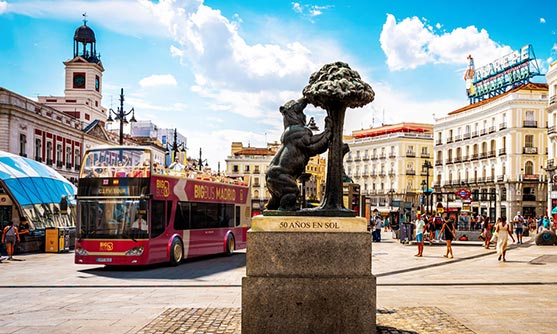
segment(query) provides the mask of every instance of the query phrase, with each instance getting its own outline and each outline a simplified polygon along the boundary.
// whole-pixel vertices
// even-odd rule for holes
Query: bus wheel
[[[226,255],[232,255],[235,249],[235,240],[233,235],[231,234],[229,234],[227,238],[226,245]]]
[[[178,265],[182,260],[183,258],[183,247],[181,242],[178,238],[174,238],[172,242],[170,254],[170,264],[174,266]]]

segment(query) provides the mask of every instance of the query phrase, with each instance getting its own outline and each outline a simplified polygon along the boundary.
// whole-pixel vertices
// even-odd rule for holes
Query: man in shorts
[[[525,224],[525,220],[520,211],[519,210],[513,220],[515,232],[517,236],[517,244],[522,244],[523,229]]]
[[[423,242],[425,230],[424,232],[425,226],[425,222],[423,218],[419,216],[418,216],[415,223],[416,227],[416,240],[418,248],[418,253],[414,256],[418,257],[422,257],[423,255],[424,243],[424,240]]]

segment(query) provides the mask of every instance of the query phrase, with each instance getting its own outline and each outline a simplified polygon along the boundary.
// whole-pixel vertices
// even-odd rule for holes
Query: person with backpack
[[[13,220],[8,223],[8,225],[4,227],[2,235],[2,243],[5,243],[7,253],[8,257],[7,259],[9,260],[13,260],[13,253],[15,248],[16,238],[18,243],[19,241],[20,243],[20,239],[17,227],[14,226]]]
[[[433,223],[435,230],[435,242],[438,243],[439,243],[441,238],[440,231],[443,225],[443,220],[440,214],[441,213],[437,213],[436,217],[434,218]]]

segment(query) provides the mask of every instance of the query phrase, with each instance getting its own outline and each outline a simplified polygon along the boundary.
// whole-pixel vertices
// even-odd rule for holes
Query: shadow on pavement
[[[96,268],[80,270],[80,272],[104,277],[119,279],[151,279],[155,280],[162,279],[178,280],[189,279],[194,279],[232,270],[245,267],[246,263],[246,253],[234,253],[230,256],[220,255],[212,255],[189,259],[184,260],[179,266],[171,266],[168,264],[158,264],[142,266],[108,266]]]

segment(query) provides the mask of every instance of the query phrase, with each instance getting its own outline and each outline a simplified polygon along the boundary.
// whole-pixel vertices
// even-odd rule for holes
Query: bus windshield
[[[77,232],[77,238],[125,239],[136,238],[148,238],[148,226],[146,214],[140,214],[140,199],[119,199],[93,200],[83,200],[79,201],[79,210],[80,228]]]
[[[148,177],[151,165],[151,151],[141,148],[104,148],[102,149],[93,149],[87,152],[83,159],[83,166],[80,174],[80,178],[100,178],[123,177]]]

